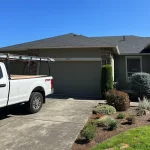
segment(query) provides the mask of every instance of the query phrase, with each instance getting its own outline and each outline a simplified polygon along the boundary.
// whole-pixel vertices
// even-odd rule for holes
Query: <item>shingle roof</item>
[[[68,48],[73,47],[71,48],[78,47],[115,47],[115,45],[103,42],[102,40],[102,42],[98,40],[93,38],[93,39],[81,35],[77,35],[72,33],[68,34],[53,37],[39,40],[34,41],[20,44],[0,48],[0,50],[20,50],[33,49],[56,48]]]
[[[99,40],[100,42],[104,41],[102,42],[107,42],[111,44],[118,45],[119,50],[121,54],[130,53],[141,53],[146,46],[150,43],[150,37],[146,37],[130,36],[125,36],[125,40],[123,40],[123,36],[109,36],[107,37],[90,37],[93,39]]]
[[[53,37],[39,40],[34,41],[20,44],[4,47],[0,48],[0,51],[22,50],[33,49],[55,48],[67,48],[90,47],[114,47],[118,46],[119,50],[121,54],[130,53],[140,53],[144,49],[146,45],[150,43],[150,37],[146,37],[130,36],[125,36],[125,40],[123,40],[123,36],[117,36],[99,37],[87,37],[82,35],[78,35],[71,33],[69,34],[67,34]]]

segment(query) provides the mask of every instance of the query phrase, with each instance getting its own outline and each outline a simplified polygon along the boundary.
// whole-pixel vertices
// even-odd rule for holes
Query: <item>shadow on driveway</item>
[[[27,110],[24,105],[14,105],[12,106],[7,107],[3,108],[0,108],[0,120],[3,120],[9,118],[14,116],[12,115],[19,116],[29,115],[29,113],[27,111]]]

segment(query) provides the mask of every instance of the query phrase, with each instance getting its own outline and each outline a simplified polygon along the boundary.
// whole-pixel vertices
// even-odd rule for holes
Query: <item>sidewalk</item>
[[[130,106],[133,107],[137,107],[138,106],[138,102],[130,102]],[[100,100],[99,103],[102,104],[106,104],[106,100]]]

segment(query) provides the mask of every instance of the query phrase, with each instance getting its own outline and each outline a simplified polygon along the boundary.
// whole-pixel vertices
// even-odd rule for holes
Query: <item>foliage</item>
[[[110,115],[116,113],[116,109],[112,106],[106,105],[98,105],[97,107],[93,109],[93,113],[95,114],[100,113],[98,114]]]
[[[102,66],[101,79],[101,92],[103,97],[104,97],[104,93],[109,90],[113,89],[113,79],[112,70],[112,66],[110,65],[104,65]]]
[[[137,150],[149,150],[150,148],[150,135],[149,137],[150,133],[150,126],[145,126],[143,127],[139,127],[132,129],[129,130],[113,137],[97,145],[95,145],[97,146],[91,149],[93,150],[97,150],[112,149],[116,150],[123,149],[122,146],[126,144],[126,148],[124,149]]]
[[[89,141],[93,139],[95,135],[96,128],[97,127],[93,124],[90,123],[86,125],[81,132],[81,137],[87,139],[85,140]]]
[[[114,118],[107,116],[105,116],[97,120],[97,126],[102,127],[104,127],[105,130],[115,130],[118,126],[118,124]]]
[[[130,85],[131,83],[131,90],[136,93],[141,97],[149,95],[147,94],[150,93],[150,74],[146,73],[136,73],[132,75]]]
[[[116,120],[112,121],[112,119],[109,123],[104,129],[107,130],[111,131],[117,129],[118,125],[118,124]]]
[[[113,120],[115,119],[109,116],[103,116],[103,117],[97,120],[97,126],[100,127],[106,127],[108,124],[109,120]]]
[[[144,96],[142,101],[139,97],[138,101],[139,99],[139,106],[138,107],[146,110],[150,110],[150,100],[145,97]]]
[[[92,119],[89,123],[89,124],[96,125],[97,125],[97,119]]]
[[[130,115],[125,119],[128,121],[128,124],[131,124],[129,125],[134,124],[136,123],[136,119],[135,116],[131,115]]]
[[[136,110],[137,112],[137,116],[147,115],[146,114],[146,110],[145,110],[141,108],[137,108]]]
[[[120,112],[117,116],[117,119],[124,119],[125,118],[125,114],[121,113]]]
[[[146,115],[148,111],[149,113],[150,109],[150,103],[149,99],[148,99],[145,97],[144,96],[142,101],[139,97],[139,104],[137,110],[137,115],[142,116],[142,115]]]
[[[145,115],[149,112],[150,108],[150,101],[145,97],[144,96],[142,101],[139,97],[139,105],[137,109],[137,115],[140,116]]]
[[[108,105],[111,105],[115,107],[117,111],[123,111],[127,110],[130,106],[130,102],[128,94],[124,92],[115,90],[114,88],[113,90],[111,90],[105,93],[105,98],[107,102]]]

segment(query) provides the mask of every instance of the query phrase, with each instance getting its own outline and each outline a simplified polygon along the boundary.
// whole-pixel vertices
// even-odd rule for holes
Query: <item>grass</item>
[[[146,150],[150,149],[150,126],[142,126],[144,127],[139,127],[132,129],[129,130],[125,132],[113,137],[108,140],[103,142],[103,143],[98,144],[96,147],[92,148],[92,150],[103,150],[107,149],[118,150],[122,149],[127,150]]]

